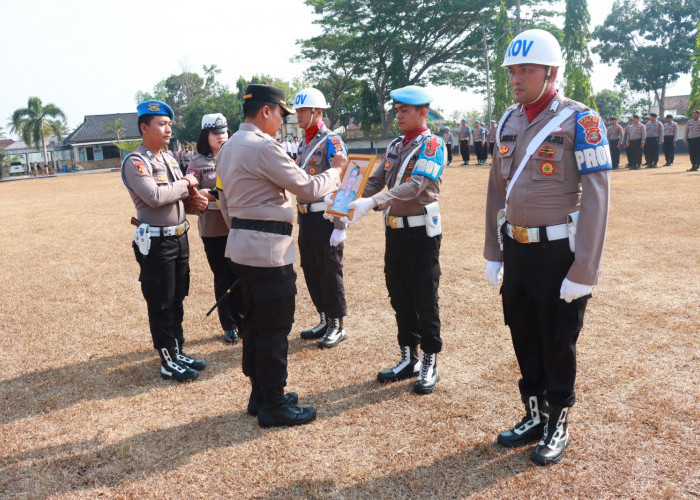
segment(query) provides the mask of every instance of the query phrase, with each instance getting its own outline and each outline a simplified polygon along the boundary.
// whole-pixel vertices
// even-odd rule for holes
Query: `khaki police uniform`
[[[473,139],[475,151],[475,154],[479,163],[483,164],[486,160],[487,156],[486,141],[487,136],[487,132],[484,128],[477,124],[473,132]]]
[[[296,211],[289,192],[304,200],[316,200],[337,190],[340,184],[339,173],[333,168],[312,177],[301,170],[286,153],[281,144],[251,123],[245,122],[223,146],[217,158],[217,167],[223,191],[219,194],[221,211],[230,227],[225,256],[232,260],[240,279],[245,308],[241,332],[243,341],[243,372],[264,388],[277,388],[286,385],[288,337],[294,318],[296,287],[296,274],[292,265],[296,258],[294,241],[291,235],[293,218]]]
[[[176,348],[176,340],[180,347],[184,342],[182,323],[184,314],[183,301],[189,290],[189,247],[187,233],[188,226],[183,202],[188,196],[188,182],[184,179],[175,159],[168,151],[154,154],[142,144],[134,153],[126,158],[122,167],[122,177],[136,209],[138,221],[150,225],[150,248],[147,255],[143,255],[135,242],[133,246],[136,259],[140,267],[139,279],[143,295],[147,303],[150,329],[155,349]]]
[[[612,165],[613,169],[619,169],[620,148],[623,140],[624,132],[620,124],[618,123],[614,125],[611,124],[607,126],[606,131],[609,143]]]
[[[490,153],[493,159],[496,137],[497,129],[497,125],[492,123],[488,131],[488,139],[489,155]]]
[[[470,146],[471,130],[468,125],[462,125],[459,130],[459,145],[460,153],[462,157],[464,164],[467,164],[470,160]]]
[[[216,299],[223,297],[236,280],[237,276],[225,254],[226,245],[229,232],[229,228],[221,213],[216,200],[209,202],[207,209],[199,213],[198,228],[210,268],[214,276],[214,290]],[[242,297],[240,287],[236,287],[216,308],[221,326],[224,331],[237,330],[242,323],[243,308]],[[216,187],[216,158],[211,154],[205,155],[195,152],[192,157],[187,172],[199,181],[199,188],[211,190]]]
[[[301,265],[310,296],[318,313],[325,313],[328,318],[342,318],[347,316],[347,310],[343,278],[343,258],[344,242],[334,246],[330,246],[330,237],[334,229],[345,229],[346,224],[337,219],[332,222],[322,217],[327,205],[322,198],[308,198],[303,196],[297,196],[297,204],[299,231],[298,241]],[[347,154],[347,148],[340,137],[322,125],[309,143],[304,140],[299,145],[299,166],[311,177],[319,175],[328,170],[333,157],[338,151]]]
[[[696,120],[692,119],[687,122],[684,138],[688,144],[691,164],[691,170],[696,171],[700,168],[700,119]]]
[[[491,169],[487,194],[484,256],[488,261],[503,262],[504,275],[501,290],[505,320],[510,329],[522,377],[518,386],[525,402],[532,396],[545,396],[551,406],[570,407],[575,402],[576,344],[590,294],[568,303],[558,297],[564,277],[577,284],[594,285],[598,281],[605,237],[608,211],[610,158],[602,119],[592,110],[558,92],[547,108],[530,123],[521,104],[508,110],[501,119],[498,150]],[[503,251],[500,247],[497,214],[506,204],[506,191],[530,143],[540,130],[568,106],[575,111],[540,144],[513,185],[507,205],[506,222],[502,227]],[[574,253],[570,249],[567,227],[567,215],[579,212]]]
[[[678,129],[678,124],[674,121],[669,122],[666,120],[663,124],[663,150],[666,162],[665,166],[673,165],[675,158],[675,147],[677,139]]]
[[[451,164],[453,159],[453,148],[454,136],[450,130],[443,132],[443,139],[445,143],[447,152],[447,165]]]
[[[633,123],[628,125],[626,132],[627,136],[626,145],[629,149],[630,163],[630,169],[637,169],[641,167],[642,157],[642,144],[644,144],[646,140],[646,128],[644,124],[640,123]]]
[[[659,145],[663,140],[664,126],[657,120],[650,120],[646,125],[646,139],[644,144],[645,156],[647,159],[648,165],[651,169],[657,166],[659,154]]]
[[[376,203],[376,210],[388,210],[385,219],[386,228],[385,277],[392,307],[395,312],[398,330],[398,345],[414,348],[419,345],[425,353],[439,353],[442,347],[438,301],[439,278],[441,274],[439,257],[442,235],[427,236],[425,219],[426,207],[438,201],[442,180],[441,175],[444,159],[438,149],[443,147],[443,140],[427,130],[404,146],[402,136],[392,142],[368,181],[363,196],[372,198]],[[415,172],[420,157],[440,158],[441,168],[433,178]],[[402,166],[409,157],[408,164],[397,186],[396,181]],[[390,189],[382,191],[385,186]]]

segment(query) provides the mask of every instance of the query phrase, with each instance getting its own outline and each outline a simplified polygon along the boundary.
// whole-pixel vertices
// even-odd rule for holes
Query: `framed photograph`
[[[361,197],[372,171],[377,158],[377,155],[348,154],[349,164],[345,172],[339,189],[333,196],[333,203],[326,208],[326,213],[338,217],[346,216],[351,219],[355,210],[349,209],[348,204]]]

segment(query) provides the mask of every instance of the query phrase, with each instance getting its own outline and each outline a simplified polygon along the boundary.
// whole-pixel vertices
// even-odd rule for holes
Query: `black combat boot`
[[[229,343],[236,344],[239,340],[239,336],[237,328],[235,326],[230,330],[226,330],[224,333],[224,337],[225,341]]]
[[[332,348],[347,338],[343,323],[343,318],[328,318],[328,325],[326,331],[321,340],[318,344],[319,348]]]
[[[300,407],[292,403],[285,400],[283,387],[272,388],[262,387],[263,399],[263,404],[259,407],[258,416],[258,422],[261,427],[293,426],[306,424],[316,419],[316,412],[314,406],[304,407]]]
[[[318,339],[322,337],[326,333],[328,322],[326,314],[322,312],[320,315],[320,320],[319,324],[310,329],[304,330],[300,333],[301,338],[305,340]]]
[[[430,353],[424,352],[420,365],[420,370],[418,378],[414,385],[414,392],[418,394],[429,394],[433,392],[437,383],[440,379],[437,366],[437,353]]]
[[[535,449],[532,456],[533,461],[541,465],[555,464],[559,462],[571,440],[568,431],[568,407],[561,407],[552,405],[550,408],[544,435]]]
[[[252,416],[257,416],[259,412],[260,407],[264,404],[262,388],[250,377],[251,388],[251,392],[247,408],[247,413]],[[284,401],[294,405],[298,403],[298,396],[296,392],[291,392],[284,395]]]
[[[203,371],[206,367],[206,362],[202,360],[196,360],[186,355],[182,350],[181,343],[183,343],[182,341],[180,342],[176,339],[175,341],[176,359],[180,364],[188,367],[199,372]]]
[[[497,440],[499,444],[508,447],[519,447],[535,441],[539,439],[543,436],[548,410],[546,401],[544,396],[521,396],[526,408],[526,413],[519,423],[512,428],[499,434]]]
[[[400,346],[402,356],[398,364],[392,368],[380,371],[377,377],[378,381],[382,383],[397,381],[412,377],[418,374],[420,365],[416,347],[404,346]]]
[[[177,352],[175,348],[162,348],[158,350],[161,360],[161,367],[160,372],[162,378],[167,380],[172,379],[182,382],[195,380],[198,376],[199,372],[176,361]]]

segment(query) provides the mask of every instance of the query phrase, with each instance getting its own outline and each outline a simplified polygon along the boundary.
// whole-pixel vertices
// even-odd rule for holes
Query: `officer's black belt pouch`
[[[292,230],[292,224],[287,222],[262,220],[233,218],[231,222],[231,229],[242,229],[259,231],[283,235],[291,236]]]

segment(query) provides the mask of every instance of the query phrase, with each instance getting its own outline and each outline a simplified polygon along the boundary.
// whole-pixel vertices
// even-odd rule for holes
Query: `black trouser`
[[[568,407],[575,403],[574,385],[576,373],[576,344],[582,325],[589,294],[570,303],[559,298],[561,284],[574,260],[574,255],[569,249],[568,239],[539,243],[521,244],[504,235],[504,267],[503,285],[501,289],[505,321],[511,331],[512,340],[522,377],[518,385],[522,396],[545,395],[550,404]]]
[[[296,287],[296,273],[291,264],[285,266],[268,268],[247,266],[234,263],[234,268],[239,276],[245,309],[242,327],[240,331],[242,340],[242,367],[244,375],[253,378],[258,385],[267,388],[278,388],[286,385],[287,373],[288,338],[294,319]]]
[[[228,237],[223,235],[218,237],[202,237],[204,248],[210,268],[214,276],[215,301],[222,297],[237,279],[237,274],[233,269],[230,260],[224,256]],[[217,307],[218,316],[221,326],[224,331],[232,330],[241,326],[243,315],[243,302],[240,287],[236,287]]]
[[[439,255],[442,235],[427,237],[425,226],[401,229],[386,229],[385,276],[391,304],[395,312],[398,330],[398,342],[400,346],[420,346],[424,352],[436,353],[442,350],[442,341],[440,335],[440,325],[438,299],[439,278],[441,273],[439,261]]]
[[[182,322],[184,314],[183,301],[189,290],[190,271],[188,262],[189,256],[189,249],[187,233],[180,236],[160,237],[151,237],[149,255],[142,255],[136,244],[132,243],[136,259],[140,267],[140,274],[139,278],[143,295],[147,304],[149,323],[154,347],[158,349],[165,348],[174,348],[176,339],[181,345],[184,341]]]
[[[453,146],[450,142],[450,144],[446,144],[447,156],[448,154],[447,162],[449,165],[452,161],[453,159]]]
[[[493,159],[494,152],[495,142],[489,142],[489,153]]]
[[[630,166],[640,166],[642,159],[642,150],[641,139],[629,140],[629,148]]]
[[[459,143],[459,148],[461,156],[462,156],[463,162],[469,162],[470,158],[469,143],[469,139],[464,139],[466,140],[460,140]]]
[[[487,154],[486,147],[485,143],[478,141],[474,143],[475,153],[476,156],[478,161],[485,161],[487,157]]]
[[[688,141],[689,150],[691,165],[697,167],[700,163],[700,137],[695,138],[689,138]]]
[[[670,165],[674,163],[675,157],[675,146],[674,142],[675,136],[671,135],[666,135],[668,136],[664,136],[663,151],[665,158],[666,163]]]
[[[652,165],[656,165],[658,162],[659,152],[659,148],[658,137],[652,137],[646,139],[644,146],[644,151],[646,162]]]
[[[609,146],[611,155],[612,166],[613,170],[619,168],[619,161],[620,155],[619,144],[619,140],[610,140]]]
[[[334,227],[333,223],[323,218],[323,211],[298,215],[299,230],[298,242],[300,253],[300,260],[308,290],[315,307],[319,313],[325,313],[331,318],[341,318],[347,316],[343,275],[343,263],[342,263],[344,244],[342,243],[335,247],[331,246],[329,240]]]

